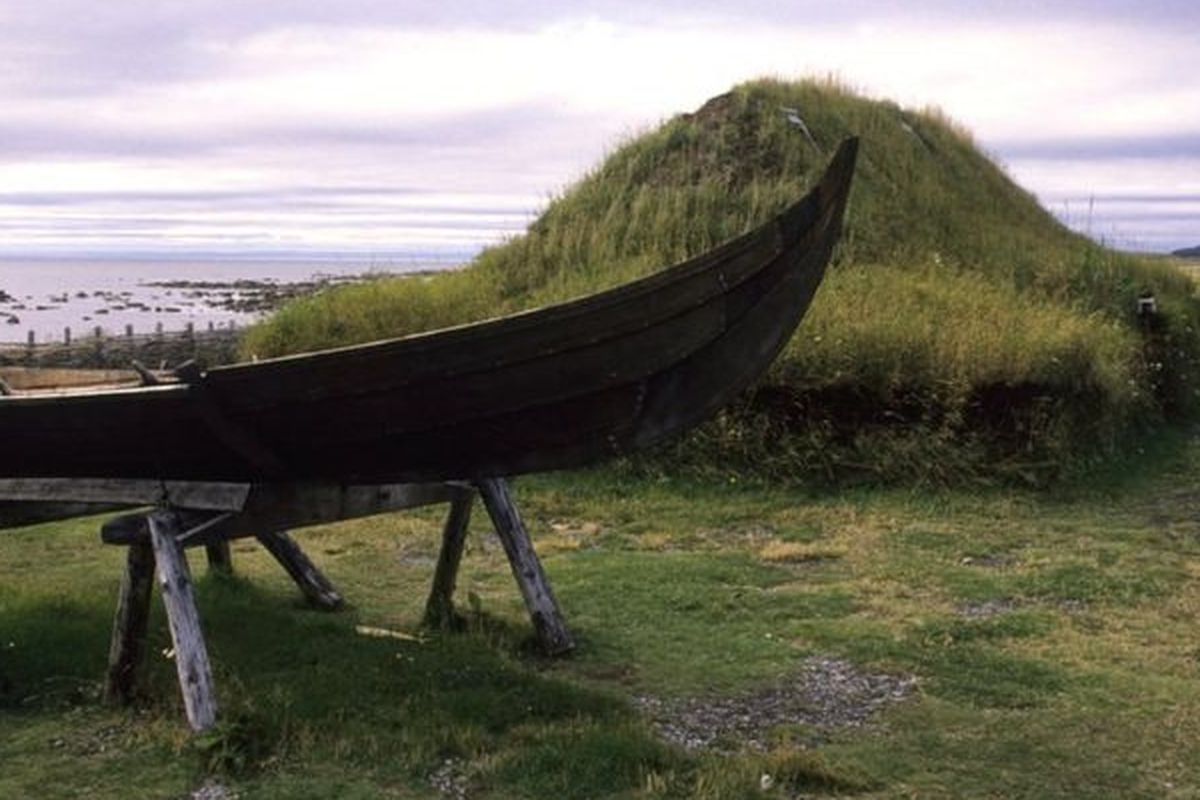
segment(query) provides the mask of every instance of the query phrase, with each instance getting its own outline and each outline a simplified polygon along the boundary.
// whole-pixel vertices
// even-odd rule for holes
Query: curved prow
[[[645,386],[643,408],[627,450],[640,449],[706,420],[760,378],[788,341],[805,314],[821,281],[840,235],[858,150],[858,138],[848,138],[841,144],[825,173],[813,190],[758,231],[755,235],[774,235],[782,242],[775,256],[740,285],[730,290],[725,298],[726,320],[722,334],[669,370],[650,379]]]
[[[836,240],[840,232],[857,160],[859,137],[849,137],[842,141],[816,187],[800,201],[782,213],[778,219],[785,247],[794,247],[825,214],[829,214],[833,225],[832,232]]]

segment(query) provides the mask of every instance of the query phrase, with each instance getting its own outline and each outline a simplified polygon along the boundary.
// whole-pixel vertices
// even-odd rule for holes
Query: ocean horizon
[[[190,325],[199,331],[212,327],[240,327],[252,324],[270,313],[254,307],[253,298],[265,289],[287,289],[288,285],[352,280],[368,274],[399,275],[455,268],[470,259],[462,254],[421,254],[378,256],[322,254],[297,257],[215,254],[105,256],[93,258],[48,255],[0,256],[0,343],[28,343],[31,332],[36,343],[59,342],[72,338],[93,335],[98,326],[105,335],[153,333],[161,325],[164,331],[183,331]]]

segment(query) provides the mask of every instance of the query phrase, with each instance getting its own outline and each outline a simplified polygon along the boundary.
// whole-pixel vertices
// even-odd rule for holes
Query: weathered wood
[[[150,610],[150,600],[154,577],[155,557],[150,543],[139,543],[128,548],[126,569],[121,582],[113,627],[104,695],[108,702],[126,704],[132,700],[136,690],[137,676],[144,659],[147,628]]]
[[[215,520],[203,513],[190,511],[194,506],[179,504],[190,510],[181,513],[185,530],[183,543],[186,548],[218,541],[256,536],[263,530],[290,530],[347,519],[418,507],[451,500],[456,490],[448,484],[397,484],[362,486],[299,483],[295,484],[265,484],[248,487],[248,495],[239,513]],[[148,535],[142,514],[134,514],[110,520],[101,530],[104,543],[122,545],[145,539]],[[198,532],[196,528],[202,525],[209,526]]]
[[[71,368],[6,366],[0,368],[0,380],[6,381],[11,388],[17,392],[28,391],[59,391],[84,388],[132,386],[136,386],[139,382],[137,374],[131,370],[103,369],[75,369]]]
[[[245,507],[238,516],[235,527],[239,532],[249,527],[255,531],[274,530],[288,530],[444,502],[452,497],[452,488],[440,483],[420,484],[348,485],[317,483],[255,484]]]
[[[232,575],[233,569],[231,548],[228,539],[209,543],[205,545],[208,567],[211,572],[227,575]]]
[[[288,473],[285,461],[256,433],[255,429],[236,422],[223,409],[220,403],[206,385],[203,372],[195,361],[189,360],[174,370],[175,376],[188,385],[194,404],[201,418],[215,437],[250,466],[269,479],[280,479]]]
[[[159,377],[155,375],[139,361],[135,359],[130,362],[131,366],[138,376],[142,384],[148,386],[159,385],[163,382]]]
[[[325,610],[336,610],[343,605],[343,598],[332,584],[304,553],[297,543],[284,531],[260,532],[257,538],[292,578],[310,603]]]
[[[174,647],[174,655],[187,718],[192,729],[198,732],[211,728],[216,720],[217,706],[210,663],[201,627],[190,575],[183,549],[176,540],[181,532],[176,514],[171,509],[160,509],[147,516],[162,594]]]
[[[0,500],[0,529],[22,527],[39,523],[99,514],[129,508],[122,504],[98,504],[86,503]]]
[[[233,518],[235,512],[198,511],[176,507],[175,511],[178,525],[181,532],[177,541],[180,546],[187,548],[224,540],[228,537],[215,536],[202,538],[193,535],[197,533],[211,533],[215,530],[223,532],[229,528],[229,523]],[[106,544],[126,546],[136,543],[150,541],[148,518],[150,512],[139,511],[134,513],[117,516],[106,521],[101,527],[101,541]]]
[[[454,609],[453,596],[466,538],[475,491],[461,488],[451,500],[451,505],[443,530],[442,543],[424,616],[424,624],[429,627],[441,629],[451,629],[457,621]]]
[[[476,485],[502,544],[532,620],[539,642],[547,655],[559,655],[572,650],[575,646],[549,582],[533,547],[528,533],[513,501],[506,482],[501,478],[480,479]]]
[[[96,478],[0,478],[0,500],[99,503],[129,505],[153,505],[161,502],[175,507],[204,510],[236,511],[242,509],[250,492],[250,483],[176,481]]]

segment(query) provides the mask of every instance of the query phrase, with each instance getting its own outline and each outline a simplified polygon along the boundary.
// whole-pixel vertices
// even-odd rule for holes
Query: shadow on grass
[[[528,651],[531,631],[522,623],[510,624],[474,608],[466,617],[466,630],[453,634],[421,631],[412,620],[360,634],[355,610],[335,615],[297,609],[290,591],[266,589],[239,579],[203,577],[197,583],[198,602],[214,667],[222,720],[213,731],[190,739],[184,748],[198,773],[221,773],[266,795],[292,796],[305,775],[339,781],[352,774],[367,787],[431,784],[439,773],[453,775],[473,791],[494,791],[504,796],[592,798],[635,791],[653,784],[655,796],[741,797],[744,787],[706,786],[729,769],[664,744],[620,696],[570,682]],[[96,705],[107,652],[111,607],[97,596],[69,602],[0,603],[0,626],[18,645],[5,651],[3,710],[62,721],[62,704]],[[162,657],[170,642],[157,597],[139,712],[132,721],[169,761],[177,757],[184,724],[172,660]],[[46,686],[70,688],[52,693]]]
[[[111,613],[73,598],[50,602],[0,602],[0,709],[9,712],[77,704],[94,698],[103,674],[107,651]]]

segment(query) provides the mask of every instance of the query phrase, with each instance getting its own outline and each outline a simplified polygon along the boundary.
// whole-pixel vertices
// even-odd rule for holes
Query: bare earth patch
[[[815,655],[806,659],[796,674],[772,686],[733,696],[671,700],[646,696],[635,698],[636,705],[652,719],[661,736],[668,741],[690,750],[708,749],[722,751],[742,749],[766,750],[773,730],[783,726],[803,725],[823,732],[864,726],[883,708],[899,702],[911,695],[918,683],[914,676],[866,672],[848,661]]]

